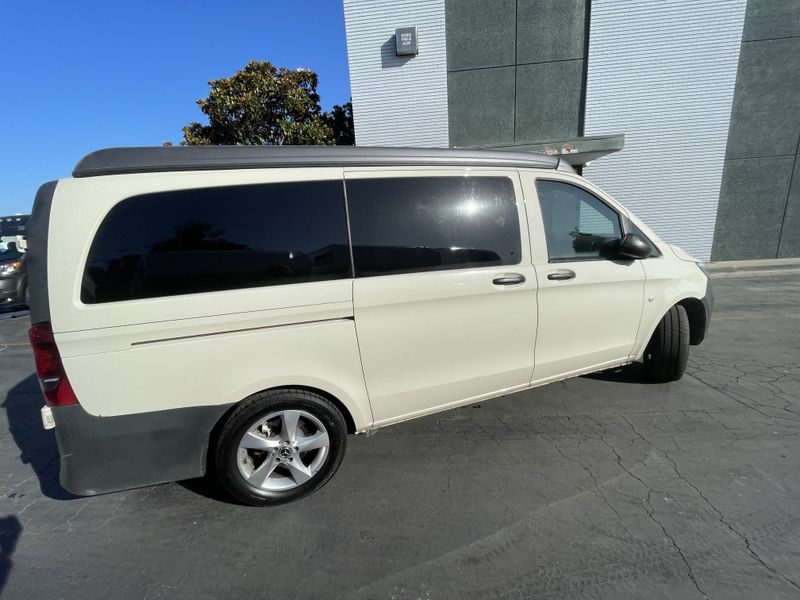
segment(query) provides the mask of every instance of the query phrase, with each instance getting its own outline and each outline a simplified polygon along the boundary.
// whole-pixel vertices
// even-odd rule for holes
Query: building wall
[[[630,208],[667,241],[678,245],[704,261],[710,257],[732,104],[746,0],[592,0],[585,124],[585,135],[625,132],[625,149],[585,167],[584,174]]]
[[[800,0],[344,0],[357,144],[364,145],[455,146],[527,146],[584,136],[625,135],[625,149],[587,165],[583,173],[640,215],[667,241],[680,245],[699,258],[719,260],[800,256]],[[395,57],[393,31],[402,26],[418,26],[420,53],[414,58]]]
[[[800,257],[800,166],[798,156],[800,141],[800,3],[796,0],[749,0],[745,20],[734,100],[724,168],[712,258],[717,260]]]
[[[344,5],[356,145],[409,146],[448,146],[447,84],[444,0],[393,0],[389,2],[370,0],[344,0]],[[419,55],[411,57],[395,56],[395,28],[417,26]]]
[[[587,1],[581,0],[446,0],[448,93],[450,146],[499,145],[520,142],[572,138],[580,134],[582,111]]]

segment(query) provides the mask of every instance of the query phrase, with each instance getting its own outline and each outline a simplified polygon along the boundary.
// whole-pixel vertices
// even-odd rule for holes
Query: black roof
[[[526,152],[513,152],[498,150],[332,146],[161,146],[157,147],[129,147],[102,149],[89,154],[79,161],[72,173],[74,177],[86,177],[103,175],[173,171],[320,166],[490,166],[555,169],[573,171],[570,165],[556,157]]]

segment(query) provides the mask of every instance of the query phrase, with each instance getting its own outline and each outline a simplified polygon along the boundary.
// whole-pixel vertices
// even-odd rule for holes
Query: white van
[[[42,410],[46,426],[54,426],[61,456],[61,483],[71,493],[90,494],[213,474],[235,500],[254,505],[280,504],[312,493],[330,480],[343,458],[348,435],[567,378],[642,360],[648,377],[659,382],[678,380],[685,370],[689,345],[703,341],[712,307],[710,281],[696,260],[662,241],[632,214],[555,157],[493,151],[328,147],[159,147],[100,150],[80,160],[71,178],[45,184],[37,194],[29,227],[30,337],[47,406]]]

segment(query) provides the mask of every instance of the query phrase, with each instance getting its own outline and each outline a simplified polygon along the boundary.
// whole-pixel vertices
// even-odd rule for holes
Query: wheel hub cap
[[[288,409],[273,412],[252,423],[241,439],[237,450],[239,472],[249,485],[262,490],[279,491],[289,490],[311,480],[327,461],[330,445],[327,429],[319,419],[305,410]]]

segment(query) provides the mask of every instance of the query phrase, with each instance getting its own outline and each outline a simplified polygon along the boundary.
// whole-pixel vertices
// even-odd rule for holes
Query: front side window
[[[347,181],[347,195],[356,276],[369,276],[463,268],[518,264],[521,258],[521,244],[516,200],[512,181],[506,177],[467,177],[461,176],[363,179]]]
[[[541,208],[549,257],[549,261],[561,261],[603,258],[607,250],[613,252],[622,237],[619,215],[602,201],[582,188],[560,181],[537,180],[536,185]]]
[[[104,219],[92,244],[83,277],[81,299],[88,304],[344,278],[351,276],[342,181],[322,181],[231,186],[162,192],[128,198],[115,206]]]

